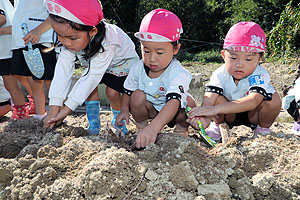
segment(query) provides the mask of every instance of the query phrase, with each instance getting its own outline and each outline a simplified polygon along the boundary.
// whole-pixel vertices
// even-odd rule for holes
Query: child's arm
[[[230,114],[237,113],[254,110],[263,100],[264,99],[263,95],[262,95],[258,93],[250,93],[248,96],[229,102],[212,106],[203,106],[193,109],[190,114],[191,117],[200,116],[212,116],[220,114]]]
[[[6,19],[5,15],[0,14],[0,27],[6,23]]]
[[[200,120],[204,128],[206,128],[210,125],[211,119],[211,117],[210,116],[206,117],[197,115],[197,113],[198,107],[205,106],[211,106],[216,104],[217,99],[219,96],[219,94],[210,92],[206,92],[204,95],[203,100],[201,106],[195,107],[189,112],[190,116],[189,117],[186,121],[190,124],[196,129],[199,129],[197,122],[197,120]]]
[[[51,27],[50,20],[49,16],[45,21],[35,28],[30,31],[23,39],[24,39],[25,44],[29,43],[31,40],[32,44],[34,44],[38,43],[39,39],[40,41],[40,36],[45,32],[49,30]]]
[[[173,119],[177,112],[180,105],[180,101],[174,99],[168,101],[161,110],[156,117],[152,120],[150,124],[140,131],[138,133],[136,140],[136,147],[138,148],[145,147],[151,143],[154,143],[160,130],[168,123]]]
[[[0,35],[9,34],[13,33],[12,32],[12,27],[10,26],[6,26],[8,27],[0,27]]]
[[[126,124],[129,124],[129,108],[130,96],[124,93],[121,98],[121,110],[120,114],[116,117],[116,125],[121,126],[123,126],[122,120],[125,120]]]

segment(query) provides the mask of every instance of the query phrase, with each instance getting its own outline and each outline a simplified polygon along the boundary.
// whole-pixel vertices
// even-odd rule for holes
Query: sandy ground
[[[82,113],[74,113],[67,117],[67,123],[54,130],[44,130],[40,122],[33,119],[14,121],[8,121],[10,113],[0,120],[0,199],[44,199],[58,200],[65,199],[72,200],[91,199],[128,199],[183,200],[258,199],[265,200],[300,199],[300,137],[292,134],[292,119],[283,111],[271,128],[273,132],[267,136],[254,137],[251,129],[244,126],[236,127],[230,130],[230,137],[226,143],[217,145],[216,148],[210,148],[197,137],[197,131],[190,128],[190,139],[172,135],[172,129],[166,127],[160,133],[156,143],[144,149],[135,149],[133,145],[136,131],[133,122],[129,126],[129,135],[124,139],[115,136],[116,131],[108,123],[112,117],[110,112],[101,112],[102,132],[100,136],[88,136],[86,130],[88,126],[86,115]],[[280,92],[286,86],[292,84],[298,65],[284,65],[263,63],[272,76],[274,87]],[[189,71],[202,73],[204,82],[208,80],[211,73],[218,65],[203,65],[191,64],[186,66]]]

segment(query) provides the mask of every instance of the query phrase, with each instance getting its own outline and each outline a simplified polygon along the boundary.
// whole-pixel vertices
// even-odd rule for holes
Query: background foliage
[[[211,51],[214,53],[222,48],[223,40],[229,28],[234,24],[240,21],[253,21],[259,24],[265,32],[267,36],[267,56],[277,59],[282,57],[295,58],[298,60],[300,52],[300,5],[299,0],[167,0],[101,0],[104,10],[105,18],[116,24],[126,32],[138,46],[139,44],[133,34],[138,31],[140,23],[145,14],[154,9],[159,8],[165,8],[175,13],[182,21],[184,32],[181,37],[182,48],[180,58],[186,58],[199,59],[190,54]]]
[[[181,38],[183,54],[192,53],[209,50],[221,50],[224,37],[230,27],[238,21],[253,21],[259,24],[266,33],[268,39],[269,51],[269,56],[277,57],[284,56],[298,56],[299,50],[299,3],[296,3],[296,0],[167,0],[102,0],[102,4],[104,8],[105,18],[109,19],[127,32],[132,39],[137,43],[136,39],[134,38],[133,33],[138,31],[140,22],[145,14],[156,8],[165,8],[175,13],[182,21],[184,33]]]

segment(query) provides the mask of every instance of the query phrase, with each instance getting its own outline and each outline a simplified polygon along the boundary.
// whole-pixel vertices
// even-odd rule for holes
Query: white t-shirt
[[[19,1],[15,1],[15,12],[13,17],[12,26],[12,49],[17,49],[26,47],[23,39],[24,35],[21,28],[21,24],[24,22],[27,23],[28,28],[28,32],[40,25],[45,20],[48,18],[49,14],[48,14],[46,5],[44,4],[44,0],[17,0]],[[52,37],[53,35],[53,29],[50,29],[41,35],[40,39],[38,43],[42,44],[45,43],[53,43]]]
[[[137,90],[141,90],[145,92],[147,100],[152,103],[156,110],[160,111],[169,99],[176,99],[180,100],[182,108],[185,108],[187,104],[187,100],[189,85],[192,79],[191,73],[182,67],[181,63],[174,58],[169,65],[165,70],[159,77],[155,78],[150,78],[147,74],[144,65],[144,61],[140,60],[137,65],[131,68],[129,74],[124,83],[125,90],[133,91]]]
[[[63,46],[59,55],[55,70],[54,78],[53,78],[49,92],[49,105],[62,106],[66,99],[65,105],[74,111],[78,106],[82,105],[87,98],[100,82],[104,74],[108,71],[117,71],[121,77],[121,71],[128,74],[128,69],[137,62],[139,58],[135,50],[134,44],[127,34],[118,27],[117,26],[105,23],[106,29],[106,34],[102,44],[105,50],[102,54],[99,52],[91,58],[90,68],[88,74],[86,68],[80,78],[76,83],[68,96],[68,94],[71,83],[75,65],[76,53],[70,51]],[[118,68],[118,70],[110,70],[114,68]]]
[[[12,57],[11,47],[11,43],[12,35],[10,34],[6,34],[4,35],[0,35],[0,59],[7,59]],[[10,26],[12,22],[14,9],[12,5],[9,0],[0,0],[0,9],[1,13],[5,15],[6,19],[6,23],[0,27],[5,27]]]
[[[9,93],[5,88],[3,81],[2,76],[0,76],[0,103],[7,101],[10,99],[10,95]]]
[[[215,70],[210,78],[210,82],[206,84],[206,91],[210,92],[214,92],[225,96],[229,102],[247,96],[249,93],[254,92],[261,93],[264,97],[264,99],[272,99],[272,95],[275,91],[270,82],[270,76],[268,72],[262,66],[258,65],[252,74],[245,78],[240,80],[237,85],[236,85],[232,76],[228,73],[226,68],[224,63],[222,66]]]

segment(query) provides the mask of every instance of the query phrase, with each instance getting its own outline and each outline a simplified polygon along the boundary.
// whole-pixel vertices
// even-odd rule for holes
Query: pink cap
[[[224,41],[223,48],[226,49],[235,51],[254,52],[265,52],[266,38],[264,31],[263,31],[259,25],[253,22],[239,22],[231,27],[228,32],[226,36]]]
[[[103,15],[102,6],[100,0],[46,0],[47,5],[49,13],[59,16],[82,25],[96,26],[103,19]]]
[[[155,9],[148,13],[143,19],[140,26],[139,32],[135,33],[135,37],[136,37],[140,40],[144,41],[161,42],[171,42],[179,40],[180,35],[183,31],[182,30],[182,25],[180,19],[173,13],[167,10],[163,9]]]

